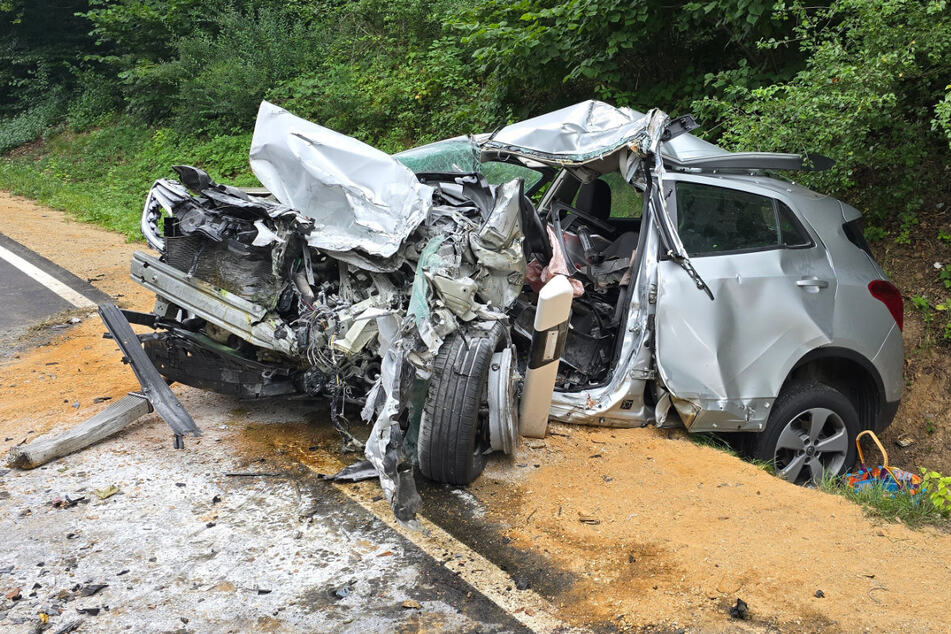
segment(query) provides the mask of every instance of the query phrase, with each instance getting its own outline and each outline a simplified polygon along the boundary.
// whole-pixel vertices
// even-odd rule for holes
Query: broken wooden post
[[[37,439],[28,444],[13,447],[8,454],[7,466],[23,469],[31,469],[89,446],[118,432],[137,419],[153,410],[149,402],[144,396],[136,394],[128,394],[80,425],[57,436],[48,435]]]

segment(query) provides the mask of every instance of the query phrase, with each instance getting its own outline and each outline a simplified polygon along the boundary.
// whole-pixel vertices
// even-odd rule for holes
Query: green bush
[[[66,118],[70,128],[74,131],[84,131],[102,124],[122,108],[122,101],[116,90],[115,82],[99,72],[91,70],[77,71],[79,89],[76,95],[67,105]]]
[[[260,102],[269,90],[281,82],[316,67],[322,59],[323,42],[320,34],[313,31],[307,25],[280,9],[264,7],[249,13],[229,7],[214,16],[214,32],[199,32],[179,40],[177,65],[181,76],[176,102],[173,108],[178,129],[192,133],[210,132],[219,133],[248,129],[253,122]]]
[[[807,56],[806,66],[788,81],[756,87],[737,80],[737,71],[709,75],[707,82],[721,94],[695,101],[694,108],[708,119],[723,124],[721,142],[735,149],[822,153],[836,160],[836,167],[826,172],[802,175],[802,180],[820,190],[839,194],[869,211],[876,222],[898,217],[901,225],[899,240],[905,240],[923,200],[948,191],[948,129],[947,70],[951,65],[951,12],[945,0],[834,0],[829,8],[815,11],[796,1],[777,15],[794,23],[793,39]],[[788,46],[792,40],[763,42],[765,48]]]
[[[50,98],[29,109],[5,119],[0,119],[0,154],[43,136],[49,128],[60,120],[63,114],[64,107],[62,101],[56,98]]]

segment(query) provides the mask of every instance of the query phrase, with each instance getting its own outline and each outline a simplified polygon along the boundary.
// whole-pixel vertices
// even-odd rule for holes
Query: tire
[[[777,398],[764,431],[754,435],[751,441],[751,453],[754,458],[771,462],[777,476],[796,484],[817,483],[825,473],[836,476],[846,473],[854,464],[856,456],[855,440],[860,430],[859,417],[853,404],[839,391],[823,383],[812,382],[791,385]]]
[[[504,344],[502,324],[497,323],[488,331],[474,329],[465,333],[455,332],[445,340],[434,362],[434,369],[420,423],[418,446],[419,469],[425,477],[438,482],[457,485],[468,485],[480,475],[486,465],[486,454],[489,449],[488,418],[485,405],[488,377],[492,356],[500,345]]]

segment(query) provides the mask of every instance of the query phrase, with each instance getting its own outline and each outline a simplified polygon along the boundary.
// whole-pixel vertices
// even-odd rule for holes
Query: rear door
[[[830,340],[836,284],[831,265],[820,240],[803,226],[787,203],[765,188],[702,176],[668,175],[667,181],[675,180],[671,217],[695,269],[714,295],[711,301],[673,260],[659,262],[656,326],[657,362],[660,374],[682,419],[692,431],[761,429],[792,363],[807,351]]]

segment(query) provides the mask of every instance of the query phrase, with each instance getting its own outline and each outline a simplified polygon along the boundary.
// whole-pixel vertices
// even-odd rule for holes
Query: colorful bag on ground
[[[857,472],[849,473],[845,477],[849,485],[857,491],[876,484],[887,491],[894,492],[902,491],[913,497],[919,495],[921,491],[921,479],[918,475],[890,466],[888,462],[888,456],[883,446],[875,434],[868,429],[858,434],[856,438],[856,445],[860,464],[860,468]],[[883,462],[881,466],[867,467],[865,461],[860,442],[863,435],[869,435],[882,453]]]

